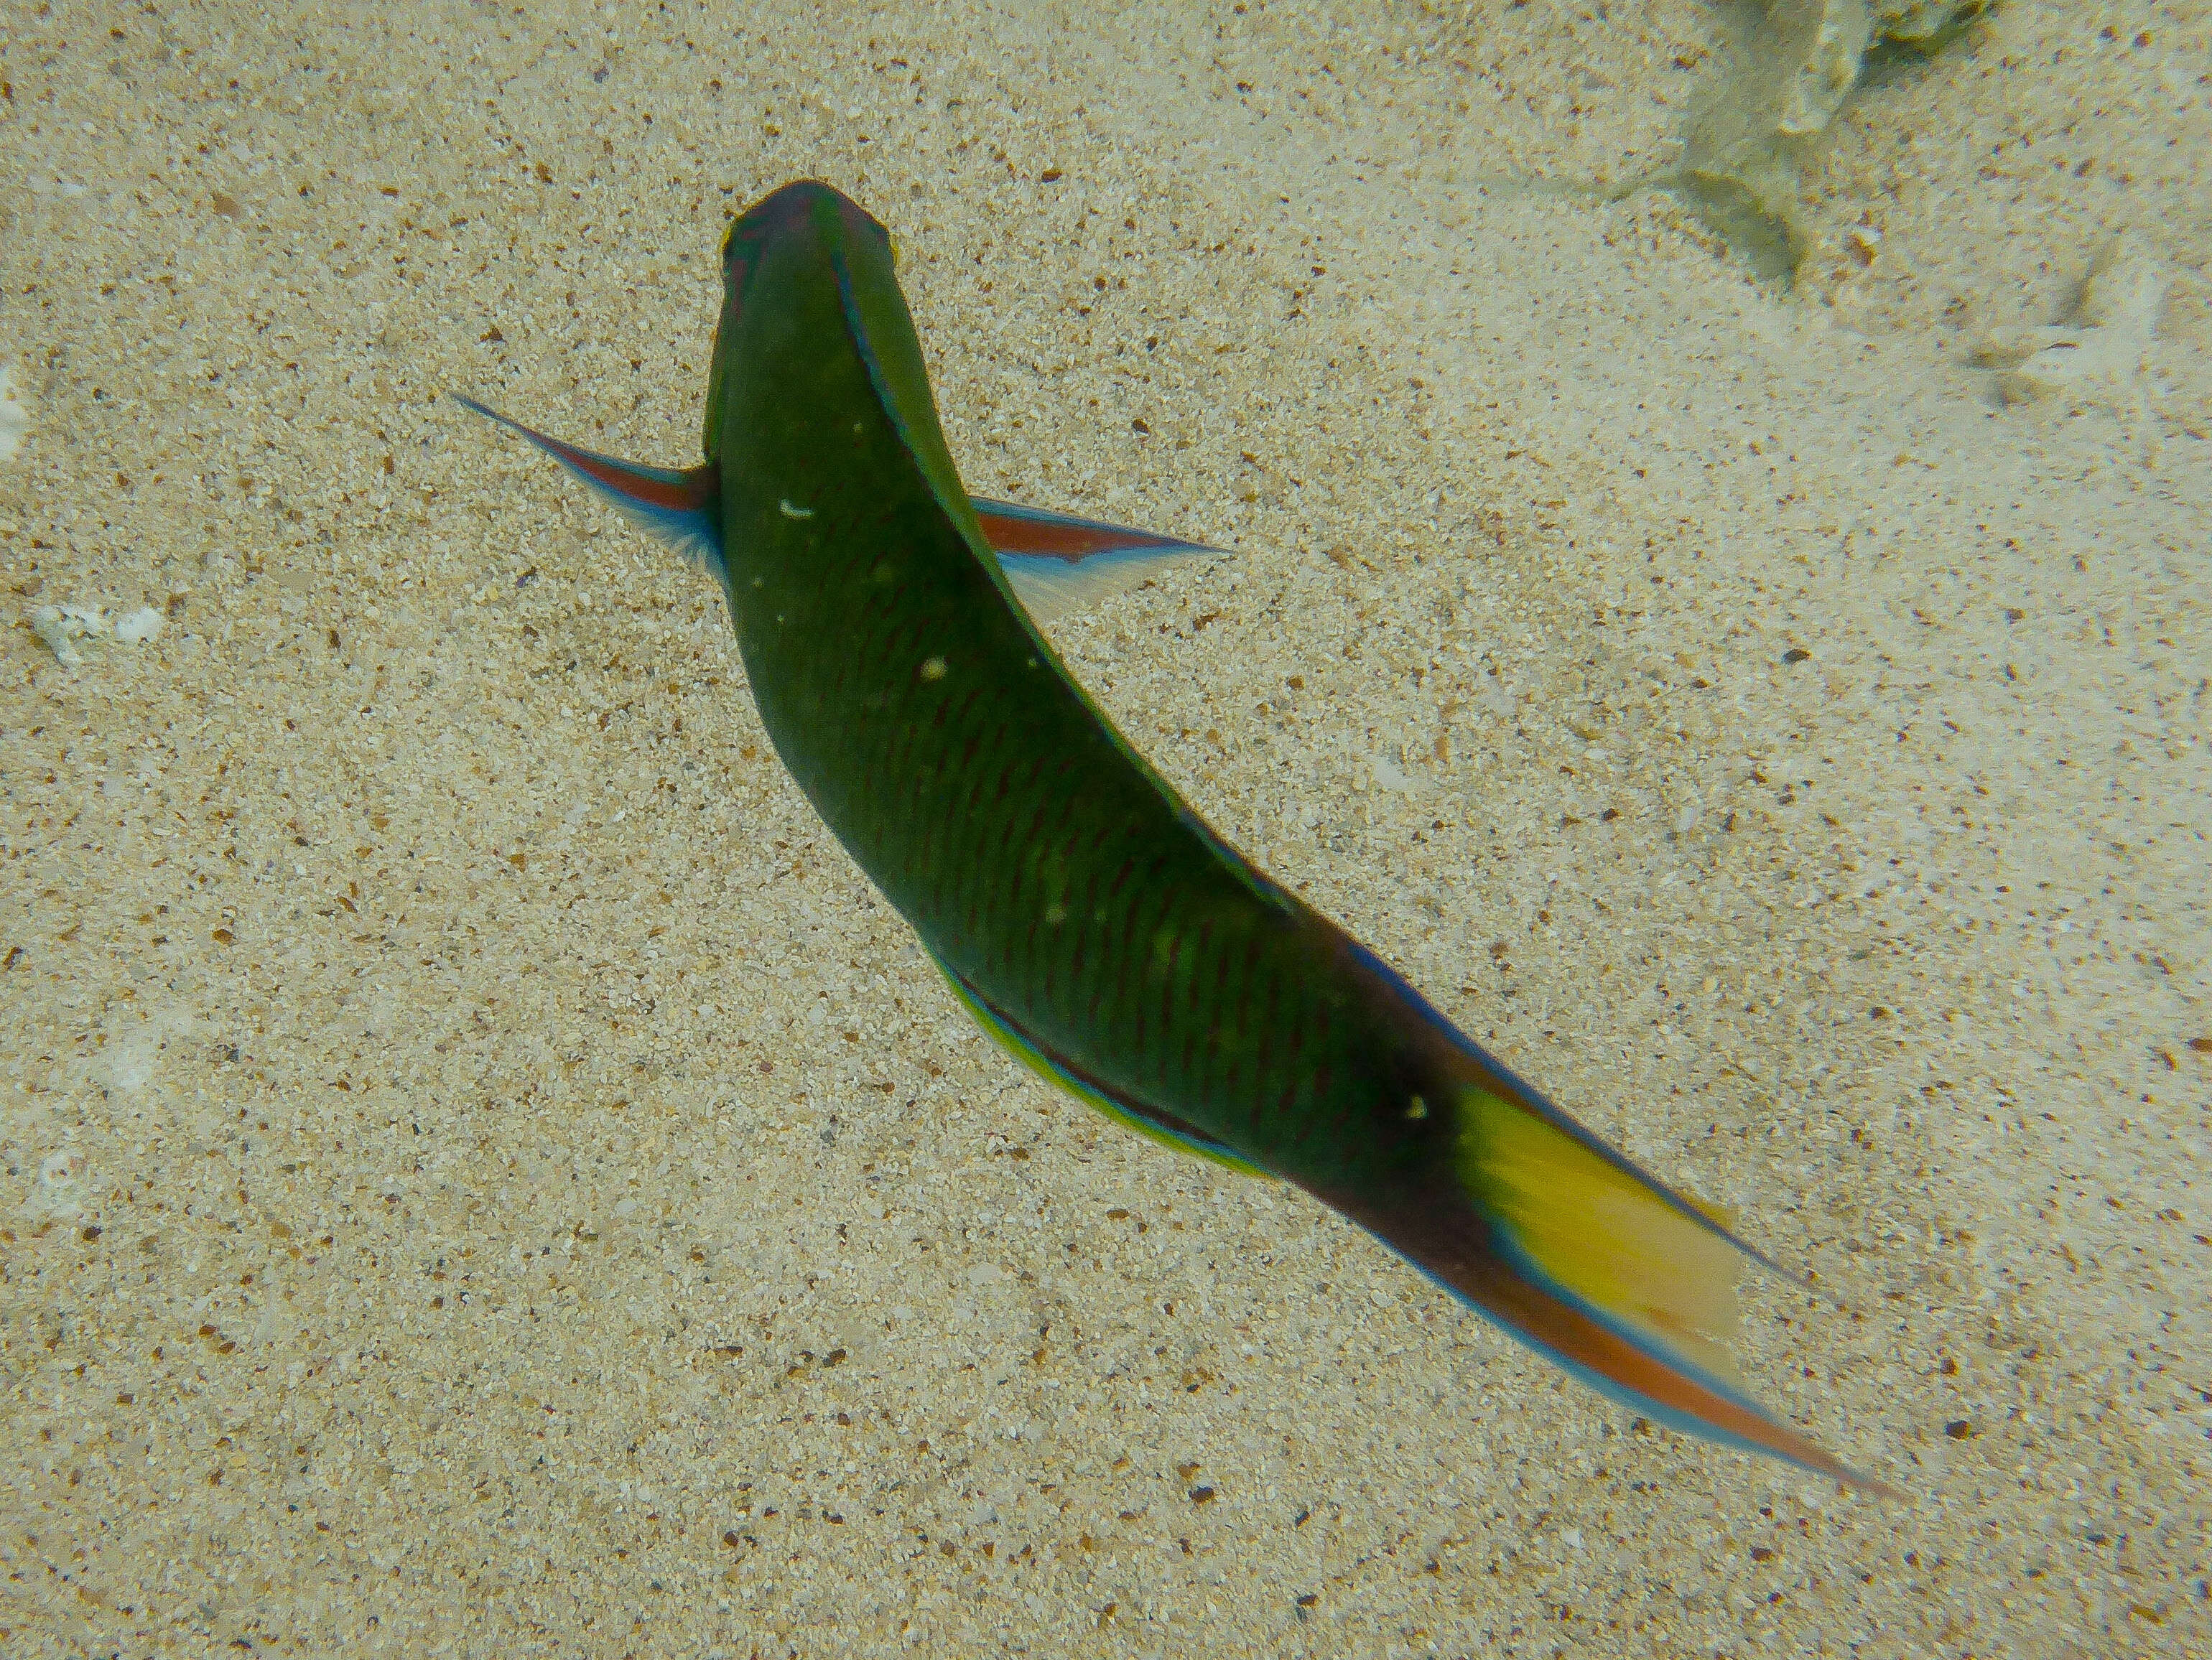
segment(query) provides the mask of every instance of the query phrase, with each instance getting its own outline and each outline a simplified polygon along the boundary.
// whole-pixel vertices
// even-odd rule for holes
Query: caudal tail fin
[[[1637,1412],[1674,1429],[1773,1456],[1844,1483],[1889,1497],[1894,1490],[1849,1468],[1783,1423],[1747,1393],[1727,1347],[1736,1325],[1735,1281],[1747,1249],[1730,1233],[1724,1216],[1673,1192],[1565,1118],[1489,1087],[1471,1085],[1462,1100],[1455,1161],[1462,1185],[1490,1228],[1492,1272],[1465,1290],[1480,1308],[1528,1344]]]

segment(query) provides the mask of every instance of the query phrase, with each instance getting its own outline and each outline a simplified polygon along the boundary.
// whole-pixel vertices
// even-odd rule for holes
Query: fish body
[[[1647,1175],[1497,1063],[1341,928],[1268,878],[1210,829],[1085,697],[1017,597],[1024,566],[1190,552],[1192,544],[968,497],[946,447],[884,228],[830,186],[804,182],[779,190],[735,221],[725,242],[726,290],[709,385],[705,465],[681,474],[609,461],[531,434],[660,536],[690,547],[720,575],[750,688],[775,750],[823,820],[921,939],[976,1019],[1015,1055],[1101,1111],[1176,1147],[1295,1184],[1362,1224],[1439,1283],[1543,1354],[1653,1419],[1873,1487],[1746,1395],[1726,1353],[1740,1243],[1716,1215]]]

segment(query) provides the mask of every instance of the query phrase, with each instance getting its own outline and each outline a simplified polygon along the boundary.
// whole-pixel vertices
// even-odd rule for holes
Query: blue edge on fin
[[[547,453],[644,533],[672,547],[718,578],[725,573],[718,516],[719,473],[713,463],[688,471],[642,465],[602,455],[538,432],[468,397],[451,394],[460,405],[510,430]]]

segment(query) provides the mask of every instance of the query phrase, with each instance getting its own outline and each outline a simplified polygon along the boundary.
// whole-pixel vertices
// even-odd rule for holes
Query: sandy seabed
[[[1736,18],[1692,0],[1584,7],[1521,6],[319,8],[17,4],[0,26],[0,342],[33,423],[1,482],[0,969],[0,1647],[10,1655],[2178,1655],[2210,1645],[2206,751],[2212,437],[2212,38],[2203,7],[2008,3],[1936,59],[1891,65],[1855,100],[1803,181],[1813,251],[1794,290],[1760,284],[1668,196],[1603,194],[1668,161]],[[772,758],[711,587],[443,395],[466,390],[594,446],[676,465],[695,458],[724,220],[768,188],[813,174],[893,226],[954,449],[975,490],[1162,527],[1238,552],[1058,627],[1070,666],[1223,833],[1366,939],[1516,1069],[1825,1288],[1746,1285],[1744,1368],[1788,1418],[1909,1495],[1885,1503],[1644,1427],[1516,1348],[1315,1203],[1169,1154],[1047,1092],[982,1040]],[[2126,231],[2164,262],[2166,302],[2139,360],[2072,397],[2007,405],[1973,349],[1991,331],[2058,322],[2098,251]],[[52,603],[161,611],[162,632],[64,666],[27,621]]]

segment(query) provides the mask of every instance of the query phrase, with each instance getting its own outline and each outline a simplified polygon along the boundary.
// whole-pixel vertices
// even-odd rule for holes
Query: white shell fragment
[[[86,650],[101,645],[111,639],[130,645],[139,645],[155,639],[165,624],[163,614],[154,607],[143,607],[112,621],[102,609],[74,604],[39,606],[27,619],[33,630],[65,668],[76,669],[83,665]]]
[[[0,461],[10,458],[17,452],[30,424],[27,412],[16,397],[11,370],[0,366]]]
[[[1999,369],[1998,390],[2007,403],[2021,403],[2107,388],[2133,379],[2151,344],[2166,282],[2164,268],[2139,238],[2126,233],[2108,244],[2094,262],[2069,318],[2062,324],[1999,332],[1982,342],[1975,360]]]
[[[72,604],[39,606],[28,618],[33,631],[66,668],[81,667],[85,658],[77,648],[79,641],[97,644],[112,633],[112,626],[101,610]]]
[[[73,1221],[83,1215],[82,1179],[87,1170],[87,1159],[80,1153],[65,1148],[50,1153],[40,1160],[36,1183],[23,1207],[31,1216]]]

